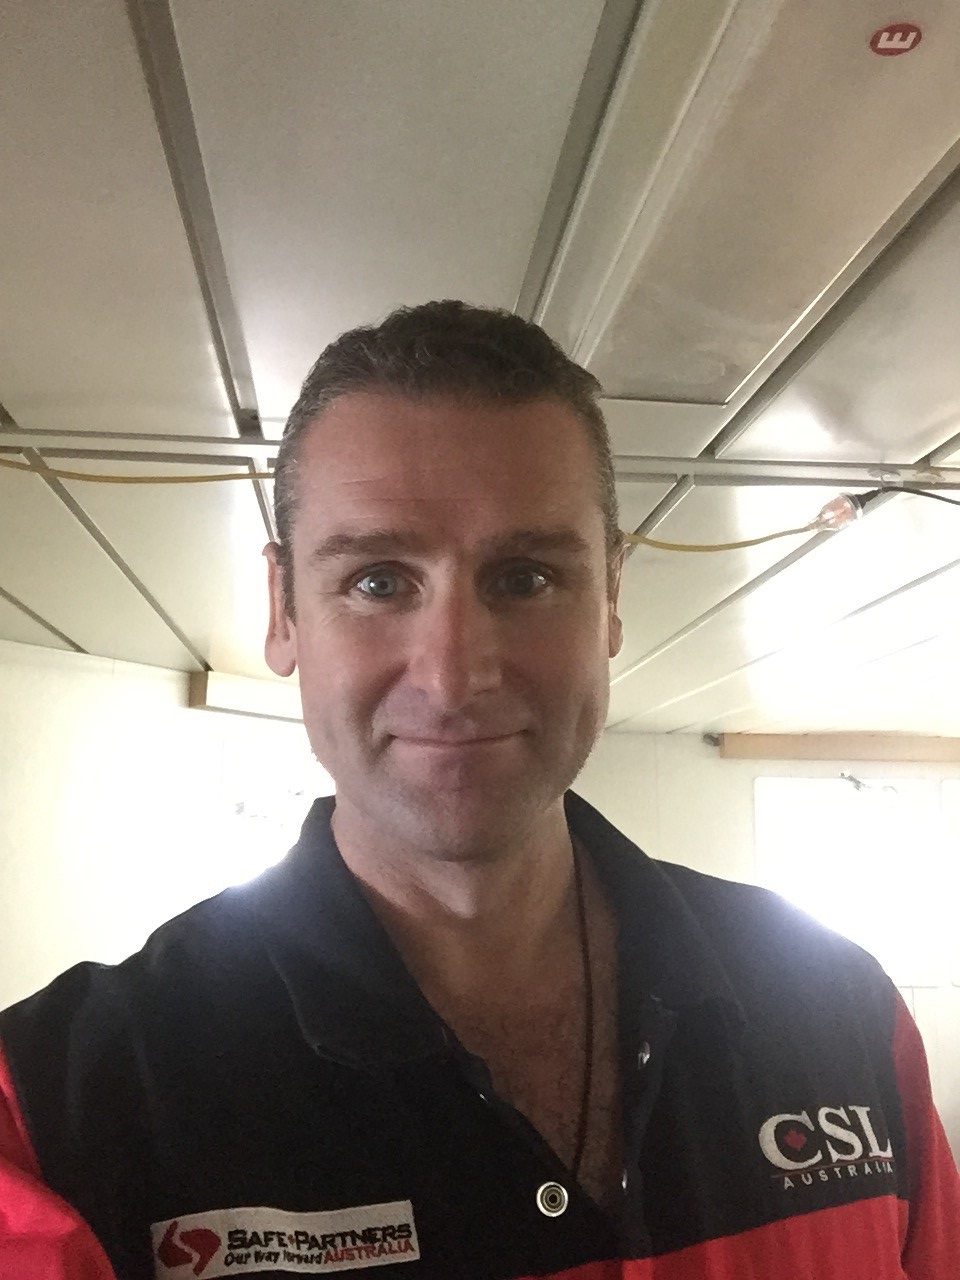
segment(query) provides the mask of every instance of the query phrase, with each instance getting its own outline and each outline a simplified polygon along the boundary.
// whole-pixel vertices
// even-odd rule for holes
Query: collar
[[[370,1070],[389,1068],[451,1051],[451,1033],[427,1001],[339,853],[331,828],[335,797],[315,800],[291,854],[248,887],[249,903],[272,964],[285,985],[305,1040],[318,1052],[345,1065]],[[721,1012],[721,1022],[733,1033],[742,1025],[742,1012],[727,978],[685,900],[662,865],[647,856],[580,797],[568,791],[564,804],[571,833],[588,851],[620,921],[621,1015],[632,1022],[630,1005],[654,1002],[678,1013],[707,1004]]]

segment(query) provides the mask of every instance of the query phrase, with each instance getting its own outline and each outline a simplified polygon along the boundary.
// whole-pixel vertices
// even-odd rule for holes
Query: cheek
[[[345,625],[342,619],[319,619],[298,635],[298,668],[304,697],[323,719],[341,718],[352,708],[359,711],[375,701],[394,672],[398,649],[395,638],[385,637],[382,628],[358,625],[352,620]]]
[[[608,677],[608,637],[605,611],[585,602],[581,611],[542,617],[535,626],[524,627],[511,640],[511,647],[517,661],[536,683],[551,684],[559,695],[592,686],[599,680],[606,684]]]

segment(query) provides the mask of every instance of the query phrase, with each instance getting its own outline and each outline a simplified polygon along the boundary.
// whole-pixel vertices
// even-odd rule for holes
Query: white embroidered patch
[[[193,1276],[206,1280],[278,1271],[299,1275],[316,1275],[416,1260],[421,1257],[410,1200],[321,1212],[299,1213],[265,1207],[218,1209],[153,1224],[151,1229],[157,1280],[187,1280]]]

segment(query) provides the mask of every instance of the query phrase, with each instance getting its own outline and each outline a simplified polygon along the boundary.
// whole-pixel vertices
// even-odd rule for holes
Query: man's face
[[[614,588],[610,590],[594,458],[585,426],[571,409],[552,400],[505,406],[356,392],[338,400],[308,429],[301,448],[292,553],[295,621],[286,613],[278,568],[271,552],[271,621],[266,650],[271,669],[284,676],[299,667],[305,724],[314,753],[337,783],[337,805],[389,844],[452,860],[481,857],[535,830],[577,775],[604,723],[608,701],[608,661],[621,646]]]

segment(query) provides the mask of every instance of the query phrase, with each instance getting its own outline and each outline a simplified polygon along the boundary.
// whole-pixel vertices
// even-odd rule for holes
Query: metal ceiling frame
[[[558,161],[514,311],[527,319],[532,319],[540,306],[544,291],[567,227],[631,40],[642,10],[650,0],[606,0]]]
[[[754,656],[738,667],[681,694],[672,696],[647,709],[654,712],[662,711],[717,686],[751,668],[770,659],[775,659],[807,644],[810,638],[806,634],[779,647]],[[960,559],[955,559],[937,567],[920,576],[884,594],[857,607],[823,627],[841,627],[868,614],[873,609],[879,607],[960,567]],[[869,663],[885,660],[893,655],[929,642],[929,638],[921,641],[913,641],[902,647],[869,659]],[[721,609],[692,622],[684,634],[690,634]],[[786,562],[781,562],[762,575],[765,582],[786,566]],[[607,728],[616,728],[628,722],[634,716],[626,716],[608,724]],[[639,668],[637,664],[632,666],[614,677],[611,683]],[[639,666],[658,656],[662,650],[658,649],[645,656]],[[698,722],[676,726],[675,732],[685,732]],[[818,545],[833,535],[827,534],[817,535]],[[799,557],[787,557],[790,562]],[[887,494],[878,503],[885,501]],[[724,608],[729,601],[723,601]],[[746,709],[742,704],[738,709]],[[746,707],[753,705],[747,702]]]
[[[204,669],[207,663],[49,468],[61,460],[190,464],[197,467],[238,469],[252,483],[268,537],[276,536],[265,483],[255,475],[272,467],[280,441],[264,439],[240,314],[234,300],[191,105],[169,0],[124,0],[200,288],[221,378],[238,434],[236,438],[85,431],[21,430],[0,405],[0,455],[24,457]],[[696,459],[624,454],[615,459],[616,477],[622,485],[670,480],[672,487],[635,531],[652,533],[697,487],[787,485],[854,489],[911,486],[932,491],[960,491],[960,466],[937,465],[960,448],[960,433],[913,463],[820,463],[798,460],[731,459],[724,454],[797,375],[937,219],[960,198],[960,140],[851,260],[736,390],[723,409],[724,425]],[[515,308],[522,315],[536,315],[553,270],[628,50],[648,0],[606,0]],[[833,536],[821,532],[698,616],[614,677],[619,682]],[[2,587],[0,596],[77,651],[84,650]],[[897,496],[885,493],[868,504],[865,514]]]
[[[730,418],[696,459],[686,462],[676,475],[676,483],[633,532],[648,536],[699,486],[726,483],[722,477],[736,469],[736,484],[836,484],[841,487],[911,486],[928,490],[954,489],[959,468],[937,468],[937,460],[951,456],[960,446],[959,432],[913,463],[803,463],[730,459],[723,454],[794,379],[862,302],[906,256],[932,225],[960,204],[960,140],[907,201],[837,279],[847,276],[854,263],[860,262],[860,271],[818,316],[818,322],[795,342],[774,371],[735,409]],[[798,548],[714,604],[617,673],[610,683],[619,683],[754,592],[832,537],[830,533],[815,533]],[[651,478],[638,458],[630,460],[638,469],[628,471],[621,459],[620,478],[639,481]],[[864,518],[898,495],[884,492],[865,505]],[[617,727],[634,717],[624,715],[606,727]]]
[[[956,490],[960,469],[937,467],[960,448],[960,432],[923,457],[908,463],[814,463],[799,461],[733,460],[723,455],[798,374],[862,301],[906,255],[927,230],[960,197],[960,139],[851,259],[740,385],[725,406],[720,429],[696,459],[619,455],[615,460],[616,477],[620,484],[673,480],[672,486],[633,532],[650,535],[698,488],[707,486],[790,485],[835,486],[840,489],[910,486],[929,490]],[[712,606],[616,676],[614,682],[620,681],[820,546],[833,535],[822,532]],[[576,204],[571,202],[537,295],[535,313],[558,261],[559,251],[569,231]],[[897,495],[885,492],[867,504],[865,515],[890,501]],[[546,214],[537,244],[545,234]]]
[[[24,602],[0,586],[0,598],[8,603],[60,641],[69,649],[77,653],[84,654],[88,652],[69,636],[44,618]]]
[[[88,513],[57,477],[51,475],[40,455],[33,450],[25,452],[24,457],[31,462],[35,473],[53,492],[121,574],[128,581],[157,616],[202,669],[209,670],[210,665],[194,644],[124,559]],[[39,618],[48,629],[53,629],[48,623]]]
[[[239,436],[262,437],[255,388],[241,321],[229,281],[172,16],[167,0],[126,0],[126,6],[155,120],[199,284],[222,383]]]
[[[727,459],[701,455],[696,458],[620,454],[614,460],[617,481],[625,484],[675,480],[681,485],[689,478],[691,488],[705,486],[741,487],[770,485],[827,486],[861,488],[910,486],[932,490],[960,490],[960,466],[934,466],[926,458],[917,463],[817,462],[802,460]],[[225,440],[221,437],[195,437],[105,433],[0,429],[0,454],[28,456],[34,450],[46,463],[55,460],[167,462],[209,467],[254,468],[259,459],[260,468],[272,467],[278,448],[278,441]]]
[[[823,294],[759,368],[767,370],[762,381],[754,386],[752,374],[729,403],[730,416],[701,454],[679,473],[676,491],[666,495],[633,532],[649,536],[692,490],[696,464],[722,459],[724,453],[795,378],[862,302],[904,258],[931,225],[960,202],[960,144],[959,140],[904,204],[840,274],[831,289]],[[928,468],[960,447],[960,432],[927,455],[906,466]],[[874,477],[897,468],[878,463],[874,465]],[[780,356],[775,368],[766,366],[776,353]],[[842,280],[845,284],[842,292],[834,292]],[[811,316],[816,316],[814,324],[804,327]],[[792,336],[795,340],[788,348],[787,341]]]
[[[833,302],[814,328],[799,341],[752,395],[737,408],[705,451],[717,458],[746,432],[759,415],[774,401],[887,277],[902,263],[938,222],[960,209],[960,143],[947,154],[951,166],[911,217],[904,221],[902,206],[895,217],[899,230],[874,255],[869,263]],[[941,453],[945,446],[941,444],[935,452]]]
[[[172,18],[167,0],[127,0],[126,6],[154,116],[200,288],[219,370],[238,435],[261,435],[255,389],[238,311],[232,295]]]
[[[168,0],[126,0],[126,7],[156,123],[201,294],[220,376],[238,435],[243,439],[262,440],[263,436],[253,375],[239,311],[233,296],[191,104],[174,23]],[[276,535],[270,505],[260,481],[251,480],[268,537]]]

